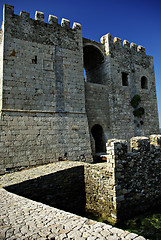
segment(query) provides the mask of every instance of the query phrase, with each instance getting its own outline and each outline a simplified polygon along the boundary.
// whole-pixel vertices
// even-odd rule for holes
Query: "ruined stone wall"
[[[3,77],[1,83],[3,94],[0,127],[0,147],[1,169],[12,168],[23,166],[28,166],[56,161],[60,158],[64,158],[74,160],[91,161],[91,149],[87,118],[85,110],[85,96],[83,76],[83,69],[82,32],[80,24],[74,23],[73,27],[71,30],[69,20],[62,19],[61,26],[58,22],[58,19],[50,14],[49,19],[49,23],[44,23],[44,14],[36,11],[35,20],[29,18],[29,13],[21,11],[20,16],[14,14],[14,7],[5,4],[4,9],[4,18],[3,22],[4,26],[1,30],[4,36],[4,42],[3,51],[1,51],[1,63],[2,61],[2,53],[4,50],[3,65]]]
[[[124,218],[128,218],[142,212],[145,212],[145,210],[154,208],[160,205],[161,190],[160,186],[161,176],[160,170],[161,166],[161,135],[151,135],[150,139],[146,137],[133,137],[131,140],[131,152],[127,152],[127,142],[122,140],[118,140],[114,139],[109,141],[107,144],[107,163],[110,169],[114,169],[115,179],[116,200],[117,206],[116,205],[117,212],[117,218],[120,219]]]

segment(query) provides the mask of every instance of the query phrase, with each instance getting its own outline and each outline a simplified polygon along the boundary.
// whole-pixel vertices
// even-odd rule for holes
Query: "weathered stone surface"
[[[132,136],[148,135],[158,133],[158,119],[153,61],[152,57],[146,55],[144,47],[130,44],[126,39],[123,44],[121,39],[113,38],[109,33],[101,38],[101,43],[83,38],[81,25],[75,22],[70,29],[70,21],[62,18],[62,25],[58,23],[57,17],[49,15],[49,23],[44,23],[44,13],[36,11],[35,19],[31,19],[28,12],[21,11],[20,16],[14,13],[14,6],[4,5],[4,13],[2,27],[0,34],[0,109],[1,113],[0,126],[0,172],[3,173],[7,170],[23,167],[44,164],[63,159],[91,162],[92,158],[91,153],[98,156],[106,151],[106,141],[111,138],[123,138],[129,140]],[[141,100],[136,109],[131,106],[131,98],[136,95],[140,95]],[[86,73],[86,83],[83,76],[84,68]],[[141,115],[135,116],[137,111],[141,111]]]
[[[5,190],[1,188],[0,191],[0,197],[4,201],[0,203],[1,212],[0,219],[0,239],[4,240],[7,239],[29,239],[33,240],[46,239],[71,239],[75,240],[82,239],[111,239],[119,239],[121,240],[126,239],[119,234],[123,231],[118,229],[118,233],[115,229],[115,234],[109,232],[109,226],[103,223],[99,223],[100,232],[99,235],[97,229],[98,229],[97,222],[93,221],[92,228],[89,228],[89,219],[85,218],[50,207],[41,203],[36,202],[14,194],[10,193]],[[129,237],[128,239],[132,240],[136,238],[137,234],[133,236],[130,232],[126,232]],[[21,223],[17,223],[17,220],[22,220]],[[76,229],[79,221],[79,229]],[[4,218],[8,219],[4,223]],[[52,223],[49,228],[48,223]],[[27,215],[24,214],[26,211]],[[103,231],[103,236],[101,233]],[[146,239],[142,237],[141,239]]]
[[[160,170],[161,166],[161,150],[160,141],[161,135],[151,135],[150,138],[144,137],[133,137],[131,140],[131,152],[127,152],[127,143],[122,140],[113,139],[108,141],[107,146],[107,164],[110,165],[114,164],[114,185],[116,186],[115,191],[116,196],[117,212],[116,216],[119,219],[126,217],[129,217],[141,212],[145,212],[145,210],[153,207],[160,206],[161,192],[160,185],[158,184],[161,180],[161,174]]]

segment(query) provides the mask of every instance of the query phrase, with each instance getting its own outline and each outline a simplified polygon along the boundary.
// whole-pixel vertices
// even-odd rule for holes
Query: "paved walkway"
[[[25,170],[21,172],[13,173],[4,175],[0,177],[1,181],[0,196],[0,240],[6,240],[4,239],[15,240],[49,240],[59,240],[64,239],[79,240],[83,239],[90,240],[100,239],[105,240],[105,239],[112,240],[144,240],[146,239],[135,234],[113,227],[109,225],[84,218],[71,213],[66,212],[46,205],[41,203],[30,200],[12,193],[8,192],[4,189],[2,187],[6,185],[10,185],[14,183],[20,182],[20,179],[27,178],[31,179],[31,175],[37,176],[41,171],[44,174],[45,169],[48,169],[50,172],[57,168],[62,169],[65,163],[58,164],[60,165],[51,164],[44,166],[39,167],[34,170],[33,169]],[[67,163],[68,167],[72,167],[73,163]]]

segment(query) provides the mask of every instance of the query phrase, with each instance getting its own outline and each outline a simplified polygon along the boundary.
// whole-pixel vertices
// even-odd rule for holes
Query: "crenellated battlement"
[[[136,53],[134,52],[141,54],[145,54],[143,55],[147,54],[145,52],[145,48],[140,45],[137,46],[137,44],[133,43],[130,44],[130,42],[126,40],[123,40],[117,37],[114,37],[114,39],[110,33],[107,34],[101,37],[100,42],[101,40],[101,43],[105,45],[106,54],[110,54],[111,52],[115,50],[126,49],[131,50],[132,53]]]
[[[151,135],[149,138],[144,136],[134,137],[130,139],[130,154],[133,153],[142,153],[144,152],[145,154],[155,149],[157,150],[161,150],[161,135]],[[111,139],[107,141],[106,147],[108,156],[109,155],[123,155],[128,153],[128,142],[125,140]]]
[[[107,168],[113,172],[113,177],[115,180],[114,182],[116,190],[117,216],[120,219],[131,215],[132,216],[136,214],[160,205],[160,200],[161,192],[159,183],[161,179],[161,174],[160,170],[161,166],[161,135],[152,135],[149,137],[135,137],[131,138],[130,144],[131,148],[131,152],[127,152],[127,142],[123,140],[112,139],[108,141],[107,145]]]
[[[6,4],[4,6],[4,14],[5,18],[9,18],[15,16],[15,17],[19,17],[23,19],[28,19],[37,21],[43,23],[44,21],[44,13],[39,11],[36,11],[35,14],[35,19],[30,18],[30,13],[27,12],[22,10],[20,13],[20,15],[16,15],[14,12],[14,6],[13,6]],[[82,29],[81,24],[74,22],[72,28],[70,26],[70,21],[67,19],[62,18],[61,23],[61,24],[58,23],[58,19],[57,17],[53,15],[49,15],[48,19],[48,23],[46,24],[54,25],[58,25],[64,28],[65,29],[77,30],[81,30]]]

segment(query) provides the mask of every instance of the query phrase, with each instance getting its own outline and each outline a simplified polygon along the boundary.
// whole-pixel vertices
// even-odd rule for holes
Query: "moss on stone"
[[[134,108],[138,107],[139,103],[141,102],[141,98],[140,95],[136,94],[131,100],[131,102],[130,102],[132,107]]]
[[[133,113],[135,117],[140,117],[138,118],[142,117],[142,116],[144,113],[145,112],[143,107],[141,107],[139,108],[134,110]]]

